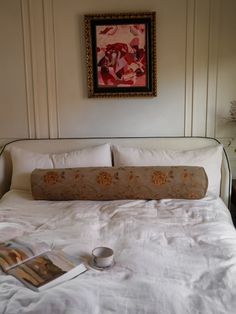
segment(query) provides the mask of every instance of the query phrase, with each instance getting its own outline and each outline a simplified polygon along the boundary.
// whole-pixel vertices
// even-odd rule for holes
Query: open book
[[[44,243],[33,243],[33,244],[16,239],[16,240],[9,241],[4,243],[0,243],[0,265],[5,273],[12,275],[22,282],[28,287],[36,291],[40,291],[48,288],[65,281],[77,276],[81,273],[87,270],[86,266],[78,259],[68,255],[61,251],[52,250]]]

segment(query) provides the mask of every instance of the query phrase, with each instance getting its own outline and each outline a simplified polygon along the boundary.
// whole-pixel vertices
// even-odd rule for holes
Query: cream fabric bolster
[[[207,191],[208,181],[204,168],[192,166],[148,166],[132,167],[89,167],[77,168],[55,169],[35,169],[31,175],[31,186],[34,199],[39,200],[100,200],[133,199],[162,199],[166,198],[187,199],[199,199],[204,197]]]

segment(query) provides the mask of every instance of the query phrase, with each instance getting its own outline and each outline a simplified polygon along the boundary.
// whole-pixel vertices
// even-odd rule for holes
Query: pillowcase
[[[79,167],[111,166],[112,164],[110,146],[109,144],[102,144],[100,145],[94,146],[78,150],[78,151],[67,152],[62,154],[43,154],[27,151],[21,148],[15,147],[13,146],[10,151],[12,160],[12,165],[13,169],[12,176],[11,189],[29,190],[31,189],[30,176],[32,171],[37,168],[48,169],[56,168]]]
[[[23,149],[16,147],[12,147],[10,151],[12,160],[12,178],[11,185],[10,189],[31,190],[30,180],[30,176],[33,169],[38,168],[53,168],[53,164],[49,154],[43,154],[27,151]]]
[[[115,146],[112,147],[114,162],[115,167],[126,166],[174,166],[178,165],[193,166],[199,166],[204,168],[208,177],[208,189],[207,193],[219,196],[220,190],[221,170],[223,147],[222,145],[216,145],[194,150],[179,151],[173,150],[151,150],[138,148]]]
[[[55,168],[63,168],[86,167],[108,167],[112,166],[111,152],[109,144],[104,144],[100,145],[94,146],[74,151],[68,152],[60,154],[52,154],[52,160]]]
[[[35,169],[31,174],[32,195],[37,200],[55,200],[59,201],[72,200],[100,200],[135,199],[161,199],[165,198],[186,199],[199,199],[205,196],[208,182],[206,174],[202,167],[169,167],[100,167],[78,168],[56,169]]]

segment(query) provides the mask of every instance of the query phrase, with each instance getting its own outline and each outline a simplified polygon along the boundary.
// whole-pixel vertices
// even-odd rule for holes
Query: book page
[[[9,241],[2,243],[0,243],[0,266],[2,267],[3,271],[7,272],[9,269],[25,261],[50,249],[48,245],[47,244],[42,242],[38,242],[32,243],[16,239],[14,240]]]
[[[55,252],[51,251],[38,256],[31,259],[11,269],[8,273],[14,276],[22,282],[29,286],[34,286],[32,287],[38,288],[65,274],[76,266],[76,265],[72,263],[69,259],[67,259],[63,252]]]

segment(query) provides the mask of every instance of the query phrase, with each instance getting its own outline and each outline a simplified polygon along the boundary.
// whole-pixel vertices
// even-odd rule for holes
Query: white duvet
[[[13,314],[27,313],[58,314],[116,313],[123,314],[212,314],[236,314],[236,232],[232,224],[229,212],[221,200],[208,197],[198,201],[174,200],[150,201],[116,201],[108,202],[74,201],[60,202],[34,201],[29,193],[10,191],[0,200],[0,241],[4,241],[17,237],[46,241],[52,247],[61,248],[66,252],[82,258],[86,264],[89,261],[92,249],[100,245],[113,248],[115,255],[115,265],[109,270],[99,271],[90,267],[87,272],[69,281],[43,292],[31,291],[10,275],[0,274],[0,313]]]

